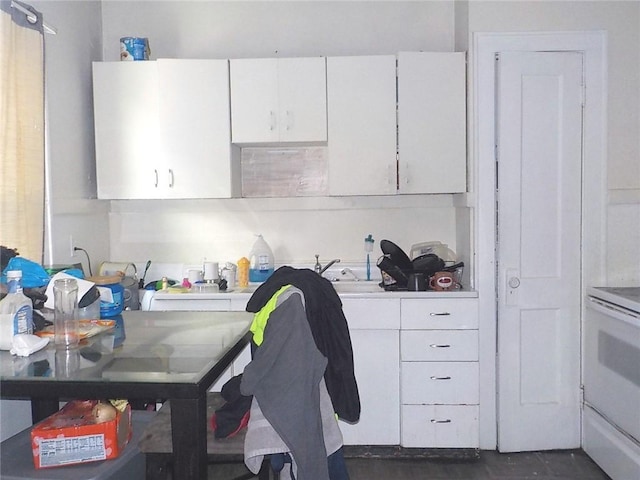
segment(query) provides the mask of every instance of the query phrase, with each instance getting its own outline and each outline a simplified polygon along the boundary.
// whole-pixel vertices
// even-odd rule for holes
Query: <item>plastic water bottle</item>
[[[251,282],[265,282],[274,271],[274,258],[272,250],[261,235],[259,235],[250,253],[249,280]]]
[[[1,331],[2,349],[10,349],[13,336],[17,334],[21,334],[25,333],[29,334],[33,334],[33,305],[31,300],[23,293],[22,282],[22,272],[18,270],[11,270],[6,273],[8,292],[6,296],[0,303],[0,314],[2,329]]]

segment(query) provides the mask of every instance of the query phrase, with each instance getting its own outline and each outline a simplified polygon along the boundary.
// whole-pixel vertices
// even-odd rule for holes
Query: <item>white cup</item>
[[[193,284],[204,281],[203,280],[203,273],[201,270],[195,269],[189,269],[187,273],[187,277],[190,283]]]

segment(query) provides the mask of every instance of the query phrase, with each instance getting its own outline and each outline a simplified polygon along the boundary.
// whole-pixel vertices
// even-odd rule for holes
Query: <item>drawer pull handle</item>
[[[452,346],[448,344],[430,344],[429,346],[432,348],[449,348]]]
[[[449,316],[452,314],[449,312],[432,312],[428,315],[433,316]]]
[[[430,376],[431,380],[451,380],[451,377],[449,376],[442,377],[434,376]]]
[[[434,419],[431,419],[430,422],[434,424],[445,424],[453,422],[449,419],[441,420]]]

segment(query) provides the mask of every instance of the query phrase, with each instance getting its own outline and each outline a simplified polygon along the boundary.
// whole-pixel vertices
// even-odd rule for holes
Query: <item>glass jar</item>
[[[57,347],[71,348],[75,347],[79,344],[80,336],[80,332],[78,316],[78,286],[76,280],[71,278],[55,279],[53,290],[54,294],[54,342]]]

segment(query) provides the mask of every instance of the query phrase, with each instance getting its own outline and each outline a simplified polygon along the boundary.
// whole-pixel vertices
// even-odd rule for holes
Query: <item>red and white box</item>
[[[132,436],[131,416],[131,409],[128,404],[122,412],[116,408],[116,415],[114,419],[97,423],[97,419],[94,413],[94,407],[98,404],[98,400],[75,400],[68,403],[59,411],[33,426],[31,433],[31,441],[34,464],[36,469],[64,466],[75,464],[98,461],[116,458],[122,451]]]

